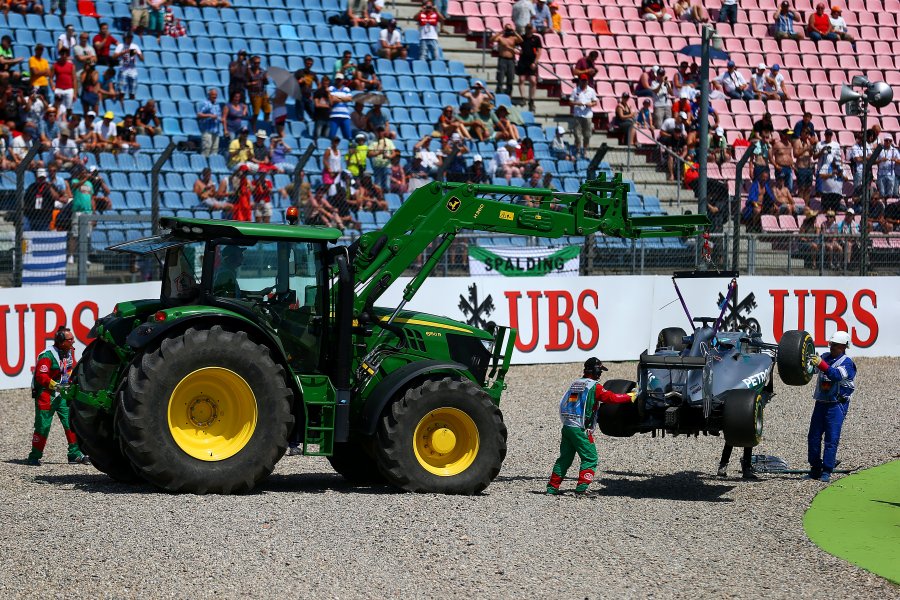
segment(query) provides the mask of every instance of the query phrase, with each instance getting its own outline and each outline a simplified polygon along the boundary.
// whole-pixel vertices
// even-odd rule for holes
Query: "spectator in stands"
[[[512,17],[516,33],[520,35],[524,34],[526,26],[530,24],[535,13],[535,7],[532,0],[518,0],[513,4],[512,11]]]
[[[499,145],[495,153],[494,160],[495,169],[494,176],[506,179],[508,186],[513,177],[520,178],[523,176],[522,169],[514,157],[515,151],[519,149],[519,143],[515,140],[507,140],[506,142]]]
[[[824,3],[817,3],[815,12],[810,15],[807,24],[807,34],[811,40],[817,42],[823,39],[827,39],[836,42],[839,38],[832,28],[830,16],[825,12],[826,6]]]
[[[708,15],[702,5],[698,3],[692,5],[689,0],[675,0],[672,6],[672,12],[676,18],[685,21],[701,24],[709,21]]]
[[[430,147],[432,139],[440,140],[441,136],[441,132],[435,131],[425,136],[414,145],[414,156],[415,160],[409,172],[410,180],[410,191],[414,190],[412,179],[421,179],[420,175],[420,171],[424,173],[428,177],[435,178],[443,163],[443,158],[435,152]]]
[[[199,202],[207,207],[210,211],[219,211],[230,212],[232,208],[231,203],[227,201],[229,194],[227,187],[227,179],[223,178],[217,183],[212,177],[212,172],[210,168],[206,166],[201,172],[198,178],[193,185],[193,191],[198,198]]]
[[[722,87],[724,92],[729,98],[736,99],[750,100],[755,98],[755,95],[749,84],[742,74],[736,68],[735,61],[729,60],[727,63],[727,69],[716,80]]]
[[[331,141],[331,146],[324,151],[322,162],[323,166],[322,179],[323,183],[328,186],[332,185],[338,178],[344,169],[343,158],[339,149],[339,145],[341,138],[335,136]]]
[[[807,130],[812,138],[816,138],[816,132],[815,127],[812,121],[812,114],[808,111],[803,113],[801,120],[796,123],[793,128],[793,138],[797,139],[801,138],[803,132]]]
[[[666,11],[663,0],[642,0],[641,5],[641,13],[644,19],[650,21],[658,21],[662,22],[671,20],[672,17]]]
[[[313,71],[314,60],[307,56],[304,60],[304,67],[295,71],[294,76],[298,83],[300,95],[295,105],[297,119],[304,119],[306,114],[310,119],[314,119],[314,103],[312,97],[313,93],[318,82],[318,77]]]
[[[538,163],[537,159],[536,161],[533,141],[528,137],[524,137],[520,143],[520,147],[516,151],[516,159],[522,167],[524,177],[529,177],[531,173],[536,167]]]
[[[53,164],[58,168],[67,171],[77,163],[79,151],[77,143],[72,139],[69,128],[62,128],[59,133],[59,137],[51,142],[51,151],[53,155]]]
[[[390,193],[399,194],[406,194],[408,190],[408,176],[401,162],[401,156],[399,152],[395,152],[391,159],[391,164],[389,172],[389,184],[388,188]]]
[[[331,80],[327,75],[323,75],[319,82],[319,86],[313,94],[314,112],[314,125],[313,136],[318,139],[327,136],[330,128],[330,118],[332,107],[332,97],[330,93],[331,85]]]
[[[713,132],[709,134],[708,153],[708,160],[709,160],[721,166],[731,158],[731,152],[725,137],[725,132],[723,128],[717,127]]]
[[[367,154],[372,166],[373,176],[375,183],[383,189],[388,189],[391,160],[397,152],[396,148],[383,126],[376,129],[377,140],[370,146]]]
[[[783,1],[780,6],[780,9],[774,20],[774,36],[776,40],[787,39],[799,40],[804,39],[803,31],[799,29],[795,29],[795,22],[800,22],[802,19],[801,15],[791,7],[789,1]]]
[[[894,196],[896,183],[895,169],[900,162],[900,153],[894,145],[891,137],[884,137],[882,145],[882,150],[876,162],[877,168],[877,187],[879,194],[882,198],[889,198]]]
[[[466,174],[466,183],[477,184],[481,184],[490,183],[491,179],[489,173],[485,170],[483,158],[480,154],[473,155],[473,161]]]
[[[566,34],[565,33],[562,28],[562,15],[558,11],[558,3],[552,0],[548,5],[551,15],[551,27],[552,31],[562,36]]]
[[[793,141],[793,152],[795,160],[796,182],[796,193],[800,197],[808,204],[812,188],[813,180],[813,163],[812,165],[814,142],[813,144],[814,136],[804,126],[800,138]]]
[[[778,95],[774,87],[769,81],[767,77],[767,67],[764,63],[760,63],[755,72],[751,77],[751,90],[756,99],[766,101],[774,99],[778,99]]]
[[[384,27],[381,31],[379,40],[380,48],[380,56],[389,60],[398,59],[407,59],[407,50],[405,46],[402,42],[402,36],[400,31],[396,26],[396,21],[392,19],[387,21]]]
[[[385,0],[373,0],[368,3],[368,20],[366,25],[359,25],[369,27],[380,26],[383,18],[382,14],[385,6]]]
[[[777,215],[776,197],[769,178],[769,170],[763,170],[755,177],[748,192],[746,203],[741,215],[741,222],[747,226],[747,230],[753,232],[761,232],[761,215]]]
[[[14,56],[14,51],[12,45],[12,38],[8,35],[4,35],[0,40],[0,72],[9,73],[16,77],[19,71],[13,71],[13,68],[23,62],[24,58]]]
[[[564,126],[560,125],[554,129],[554,137],[550,145],[550,151],[555,159],[560,160],[575,161],[574,151],[570,144],[565,139],[566,130]]]
[[[129,99],[135,99],[135,93],[138,79],[137,60],[143,61],[144,59],[141,49],[133,40],[133,36],[130,32],[125,34],[123,42],[118,44],[112,54],[112,57],[119,63],[119,69],[118,90],[123,98],[126,94]]]
[[[395,139],[397,136],[390,126],[390,122],[381,107],[381,105],[376,103],[372,107],[365,115],[369,132],[375,133],[379,127],[383,127],[385,131],[385,135],[391,139]]]
[[[162,133],[161,121],[156,111],[156,105],[154,100],[149,99],[135,111],[135,124],[140,134],[152,137]]]
[[[827,155],[818,172],[818,188],[821,198],[821,204],[823,209],[832,211],[842,209],[844,204],[843,193],[843,170],[841,160],[840,149]]]
[[[249,164],[253,155],[253,145],[248,139],[248,129],[245,127],[239,130],[238,135],[229,145],[228,151],[229,155],[228,166],[233,169],[238,169]]]
[[[753,133],[750,137],[750,141],[753,146],[751,162],[752,168],[752,178],[756,180],[763,170],[771,175],[769,166],[771,161],[770,155],[771,153],[771,147],[768,136],[760,136]]]
[[[352,131],[353,135],[359,132],[369,132],[369,125],[366,114],[364,111],[364,103],[359,101],[354,103],[354,108],[350,116]]]
[[[237,170],[237,181],[235,185],[234,198],[232,205],[232,210],[231,219],[238,221],[247,222],[252,221],[252,184],[248,177],[249,169],[246,164],[241,164]]]
[[[93,46],[89,43],[89,37],[87,32],[82,32],[79,36],[78,43],[72,48],[72,53],[76,70],[79,77],[85,66],[89,64],[96,65],[97,61],[97,56],[96,51]]]
[[[222,115],[223,131],[224,138],[230,138],[236,135],[242,129],[248,126],[249,109],[247,105],[243,100],[243,95],[239,92],[234,92],[229,103],[224,106],[221,111]]]
[[[721,23],[727,22],[733,26],[737,22],[738,14],[738,0],[723,0],[719,12],[717,21]]]
[[[254,141],[252,145],[252,157],[247,165],[251,173],[255,173],[259,171],[268,171],[272,170],[272,166],[268,144],[268,133],[263,129],[259,129],[256,133]]]
[[[114,113],[111,111],[106,111],[100,121],[93,123],[94,142],[93,149],[94,152],[114,152],[117,148],[117,128],[114,122]]]
[[[131,32],[142,36],[144,31],[149,25],[149,12],[147,0],[130,0],[131,27]],[[187,1],[182,2],[187,6]]]
[[[771,89],[777,98],[782,100],[782,101],[791,99],[787,92],[784,77],[781,73],[780,65],[776,63],[771,68],[766,76],[766,89]]]
[[[434,126],[437,130],[441,132],[442,137],[448,138],[454,133],[458,133],[463,139],[473,139],[464,122],[454,115],[454,108],[450,105],[446,105],[443,110]]]
[[[10,146],[10,155],[16,166],[21,163],[34,143],[37,136],[37,130],[33,123],[29,122],[25,122],[19,136],[13,137]],[[43,167],[43,163],[40,159],[36,158],[31,161],[30,167],[35,169]]]
[[[365,171],[368,158],[368,154],[369,148],[367,144],[367,136],[363,133],[357,133],[346,155],[347,169],[353,177],[358,177],[361,173]]]
[[[461,182],[465,180],[467,168],[464,155],[469,151],[465,144],[463,138],[457,133],[453,133],[443,146],[442,151],[444,158],[444,169],[446,180],[453,182]]]
[[[356,84],[355,89],[367,91],[380,91],[382,86],[381,82],[378,77],[374,66],[373,58],[370,54],[366,54],[363,61],[356,70],[355,77]]]
[[[541,38],[535,34],[533,29],[530,25],[525,27],[525,34],[519,48],[519,58],[515,71],[518,76],[518,89],[520,102],[524,103],[525,99],[523,84],[527,82],[529,86],[528,101],[528,107],[531,112],[535,112],[534,96],[537,83],[537,64],[540,60],[543,48]]]
[[[335,75],[334,84],[328,90],[331,106],[329,120],[329,130],[328,137],[333,138],[339,131],[344,138],[349,140],[352,136],[350,102],[352,99],[352,94],[350,88],[346,85],[344,73],[339,72]]]
[[[254,181],[252,183],[252,194],[255,222],[260,223],[270,223],[272,214],[272,204],[271,200],[272,188],[272,183],[267,177],[267,171],[263,170],[259,170],[256,174]]]
[[[40,121],[39,128],[39,136],[43,152],[50,149],[52,141],[56,140],[59,136],[60,131],[60,127],[57,121],[57,110],[51,106],[45,111],[44,118]]]
[[[756,134],[758,137],[769,138],[774,132],[774,125],[772,119],[772,115],[766,111],[760,119],[753,123],[752,129],[752,133]]]
[[[337,76],[338,72],[343,75],[346,83],[348,83],[354,79],[357,66],[356,62],[352,57],[351,51],[345,50],[340,58],[337,58],[333,66],[333,76]]]
[[[499,120],[493,110],[493,104],[489,101],[484,101],[474,116],[483,124],[487,131],[490,139],[493,139],[496,134],[496,128]]]
[[[531,22],[534,31],[541,34],[552,30],[552,18],[549,8],[546,4],[545,0],[537,0]]]
[[[509,110],[504,106],[499,106],[494,113],[497,119],[494,128],[494,140],[513,140],[518,141],[519,137],[518,127],[509,119]]]
[[[480,141],[485,141],[490,138],[490,134],[484,124],[476,115],[472,110],[472,106],[468,101],[460,105],[458,118],[465,126],[471,137]]]
[[[72,194],[68,179],[61,174],[57,165],[55,162],[50,162],[47,166],[47,180],[53,187],[57,196],[56,208],[60,209],[72,199]]]
[[[62,48],[58,53],[58,60],[54,63],[52,76],[54,83],[54,93],[55,97],[62,97],[64,103],[67,109],[71,109],[75,96],[75,74],[74,65],[69,59],[70,50],[66,48]]]
[[[850,164],[853,180],[854,195],[858,194],[862,187],[862,183],[865,163],[871,156],[872,152],[871,146],[867,142],[864,148],[863,136],[861,132],[854,132],[855,143],[850,149],[847,154],[847,159]]]
[[[636,115],[631,105],[631,98],[629,93],[624,92],[621,96],[615,110],[615,114],[612,125],[617,133],[620,144],[634,145],[636,135],[634,125]]]
[[[218,101],[218,92],[216,88],[210,88],[208,91],[207,99],[197,104],[197,115],[198,123],[201,134],[201,155],[207,157],[213,154],[218,154],[219,150],[219,140],[222,122],[222,111]]]
[[[99,169],[96,165],[92,165],[87,168],[87,180],[91,183],[93,188],[92,203],[94,211],[101,213],[108,209],[112,208],[112,203],[110,197],[110,189],[100,173]]]
[[[842,11],[840,7],[834,4],[831,8],[830,22],[832,31],[840,40],[847,41],[851,43],[854,51],[856,51],[856,40],[848,31],[847,23],[842,16]]]
[[[44,6],[35,0],[8,0],[6,12],[10,10],[23,14],[29,14],[44,15]]]
[[[109,33],[109,27],[107,23],[101,22],[99,28],[99,33],[95,35],[92,41],[97,58],[98,64],[107,66],[111,65],[115,65],[115,61],[111,54],[111,50],[115,48],[119,41]]]
[[[166,0],[147,0],[149,7],[149,16],[148,20],[147,33],[156,36],[158,41],[164,30],[166,13]]]
[[[351,203],[355,207],[357,211],[368,211],[372,212],[385,211],[388,207],[384,197],[383,189],[372,180],[371,175],[367,172],[363,172],[359,176],[355,193]]]
[[[776,181],[774,191],[776,203],[776,207],[779,214],[786,214],[795,215],[802,214],[803,209],[795,204],[793,195],[788,185],[786,185],[785,177],[780,172],[776,176]]]
[[[96,116],[95,111],[89,111],[79,123],[78,115],[74,115],[69,123],[71,136],[76,142],[79,148],[83,152],[92,152],[95,136],[93,132],[94,121]]]
[[[71,53],[77,44],[78,39],[75,33],[74,25],[70,24],[65,26],[65,31],[58,36],[56,45],[57,57],[62,49],[66,49]]]
[[[799,233],[799,257],[803,258],[806,266],[814,269],[818,269],[819,246],[816,241],[818,238],[818,228],[816,224],[816,220],[817,212],[807,206],[804,210],[802,219],[798,218],[800,222]]]
[[[268,121],[272,108],[266,89],[268,78],[267,71],[261,67],[261,60],[259,56],[251,56],[250,66],[247,72],[247,90],[249,95],[251,112],[251,126],[256,129],[258,116],[262,112],[264,116],[264,121]]]
[[[813,155],[813,159],[817,160],[817,172],[824,163],[832,158],[831,155],[835,153],[840,157],[841,148],[838,142],[834,141],[834,132],[830,129],[826,129],[824,133],[824,139],[816,143]]]
[[[425,0],[422,9],[412,18],[419,24],[420,42],[420,59],[428,61],[436,60],[440,60],[442,56],[438,41],[438,25],[444,21],[444,17],[434,9],[434,4],[429,0]]]
[[[45,231],[49,230],[54,205],[59,199],[54,188],[47,180],[47,171],[43,167],[36,170],[36,180],[26,188],[24,198],[23,229],[27,231]]]
[[[140,149],[140,145],[137,141],[137,129],[133,115],[126,114],[121,123],[117,124],[118,140],[120,148],[125,152],[134,153]]]
[[[681,61],[673,78],[672,85],[672,93],[676,96],[680,98],[689,96],[682,96],[683,88],[688,88],[688,94],[690,95],[693,89],[691,86],[689,65],[687,61]],[[673,105],[673,112],[675,113],[679,112]]]
[[[239,93],[243,101],[248,80],[249,65],[247,62],[247,54],[246,50],[240,50],[237,54],[236,58],[229,64],[229,82],[228,91],[229,97],[233,97],[234,93]]]
[[[496,96],[486,89],[483,81],[475,79],[470,88],[462,91],[460,95],[468,100],[471,110],[477,112],[484,101],[494,101]]]
[[[676,158],[680,159],[677,166],[679,174],[681,171],[681,165],[687,157],[688,148],[684,128],[681,126],[676,126],[671,130],[671,134],[664,142],[669,152],[666,153],[667,163],[667,180],[671,181],[675,180]]]
[[[45,98],[49,98],[51,69],[48,60],[42,56],[45,48],[43,44],[37,43],[34,48],[34,54],[29,60],[28,65],[30,80],[32,87]]]
[[[650,97],[654,96],[656,92],[655,85],[657,85],[657,75],[660,69],[659,65],[654,65],[643,71],[633,89],[636,97]]]
[[[839,227],[836,221],[835,210],[830,209],[826,211],[826,220],[819,228],[820,235],[826,236],[823,241],[825,256],[828,261],[828,268],[833,270],[838,268],[839,257],[843,254],[843,247],[836,235],[839,234]]]
[[[793,189],[793,174],[794,162],[793,147],[790,141],[791,130],[783,130],[779,132],[779,137],[771,144],[770,153],[771,160],[775,170],[776,180],[779,176],[784,180],[785,184],[789,191]]]
[[[120,107],[124,109],[124,94],[120,93],[116,88],[116,72],[114,67],[110,66],[105,69],[103,74],[100,78],[97,90],[100,102],[105,109],[108,106],[107,101],[113,103],[118,99],[120,103]]]
[[[592,87],[594,87],[594,81],[597,73],[597,69],[595,66],[595,62],[600,54],[596,50],[592,50],[587,54],[582,56],[573,66],[572,71],[576,81],[583,75],[587,75],[588,84]],[[649,88],[649,85],[645,86]]]
[[[498,55],[497,74],[497,92],[511,96],[515,71],[516,48],[523,43],[523,38],[517,33],[512,24],[507,23],[502,31],[493,35],[490,41],[491,45],[496,49]],[[530,0],[518,0],[522,2],[531,5]],[[524,33],[524,24],[522,29]]]

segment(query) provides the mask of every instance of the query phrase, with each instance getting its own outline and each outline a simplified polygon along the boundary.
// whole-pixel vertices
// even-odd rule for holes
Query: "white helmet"
[[[829,343],[842,345],[849,346],[851,339],[849,333],[844,331],[835,331],[829,339]]]

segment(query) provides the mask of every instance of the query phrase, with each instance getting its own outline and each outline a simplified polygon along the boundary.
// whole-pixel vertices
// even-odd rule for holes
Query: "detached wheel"
[[[346,443],[335,443],[332,456],[326,457],[336,472],[352,483],[363,485],[384,483],[385,479],[379,470],[377,463],[367,447],[372,444],[352,439]]]
[[[71,425],[76,434],[80,449],[89,457],[93,466],[113,479],[123,483],[133,483],[141,480],[123,452],[116,437],[112,413],[74,400],[70,406]]]
[[[800,330],[789,330],[783,334],[778,344],[777,357],[777,365],[780,378],[786,385],[799,386],[806,385],[813,377],[814,369],[809,367],[809,358],[816,354],[815,345],[813,340],[808,332]]]
[[[638,408],[635,403],[617,404],[607,404],[601,403],[598,408],[597,417],[598,426],[602,434],[612,437],[631,437],[637,432],[639,419]],[[631,392],[636,386],[636,382],[620,379],[610,379],[602,386],[609,391],[619,394]]]
[[[687,334],[681,327],[669,327],[661,330],[658,335],[657,344],[657,350],[663,348],[671,348],[676,351],[680,352],[685,348],[683,339]]]
[[[190,329],[180,336],[164,340],[159,349],[146,354],[130,370],[117,422],[122,447],[138,473],[153,484],[172,492],[235,494],[248,491],[270,474],[286,449],[288,436],[293,424],[290,408],[292,393],[286,385],[284,370],[272,360],[267,347],[254,343],[244,332],[232,333],[217,326],[207,330]]]
[[[724,399],[723,414],[723,433],[725,441],[728,445],[739,447],[753,447],[759,444],[762,438],[763,428],[763,406],[760,395],[750,389],[738,389],[726,391]]]
[[[505,456],[507,431],[500,411],[481,388],[468,380],[458,381],[446,378],[438,381],[428,381],[408,390],[404,396],[393,403],[379,425],[375,445],[375,455],[379,468],[389,483],[407,491],[452,494],[474,494],[483,491],[498,474]]]

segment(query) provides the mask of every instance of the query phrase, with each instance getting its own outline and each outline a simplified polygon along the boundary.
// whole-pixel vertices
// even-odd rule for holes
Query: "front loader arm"
[[[458,231],[469,230],[550,238],[566,236],[584,236],[596,233],[625,238],[692,236],[710,222],[705,215],[681,215],[650,217],[629,217],[627,210],[627,187],[618,175],[610,182],[601,173],[601,178],[583,183],[578,193],[566,193],[545,189],[504,186],[433,182],[414,191],[382,229],[361,235],[354,262],[357,287],[354,311],[357,316],[368,307],[437,239],[441,242],[404,291],[404,304],[410,300],[450,246]],[[538,207],[513,204],[510,200],[525,195],[541,199]],[[509,197],[509,200],[489,198],[484,195]]]

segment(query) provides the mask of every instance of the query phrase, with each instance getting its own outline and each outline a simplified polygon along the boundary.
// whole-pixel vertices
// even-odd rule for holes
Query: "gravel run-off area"
[[[771,474],[754,483],[740,481],[737,450],[727,480],[714,477],[722,439],[636,436],[623,439],[598,438],[600,465],[594,497],[547,497],[542,493],[559,445],[558,400],[571,379],[579,376],[579,365],[544,365],[512,368],[502,406],[509,431],[509,451],[499,478],[479,497],[453,497],[396,493],[386,488],[357,488],[348,484],[321,458],[285,457],[262,487],[243,497],[168,495],[147,485],[121,486],[91,467],[66,464],[63,430],[54,422],[43,467],[25,467],[33,418],[33,403],[27,389],[0,393],[0,520],[4,542],[0,546],[0,598],[76,597],[451,598],[469,597],[656,598],[899,598],[900,588],[818,549],[803,533],[802,516],[822,483]],[[857,387],[838,451],[843,467],[859,468],[881,464],[900,455],[900,403],[896,383],[899,359],[858,359]],[[784,457],[793,468],[804,468],[812,385],[792,389],[777,382],[775,398],[766,411],[765,440],[757,451]],[[634,379],[635,363],[612,364],[608,377]]]

